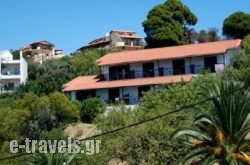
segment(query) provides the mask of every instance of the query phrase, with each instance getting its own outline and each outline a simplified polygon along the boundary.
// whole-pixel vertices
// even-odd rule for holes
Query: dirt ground
[[[100,133],[101,131],[97,129],[96,125],[92,124],[78,123],[73,123],[75,124],[71,124],[64,130],[66,135],[74,139],[83,139]]]

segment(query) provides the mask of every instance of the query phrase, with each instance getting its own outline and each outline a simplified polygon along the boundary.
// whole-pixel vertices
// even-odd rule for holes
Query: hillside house
[[[63,92],[70,92],[72,100],[82,100],[91,96],[100,97],[108,103],[114,102],[117,100],[122,100],[128,104],[137,104],[142,96],[143,92],[148,90],[153,86],[184,81],[189,81],[203,70],[206,69],[212,72],[218,72],[224,69],[224,67],[230,64],[232,56],[235,50],[239,48],[242,40],[228,40],[196,44],[149,49],[130,51],[111,53],[105,55],[97,60],[97,64],[103,71],[101,75],[83,76],[78,77],[63,85]]]

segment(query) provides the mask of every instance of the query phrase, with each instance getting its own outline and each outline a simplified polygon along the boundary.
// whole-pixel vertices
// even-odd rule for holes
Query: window
[[[8,90],[14,90],[14,83],[10,82],[12,83],[8,83],[8,87],[7,85]]]
[[[154,63],[143,63],[143,77],[154,77]]]

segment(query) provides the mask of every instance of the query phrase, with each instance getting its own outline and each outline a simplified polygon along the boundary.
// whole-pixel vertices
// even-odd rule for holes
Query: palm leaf
[[[182,158],[176,163],[179,165],[190,165],[190,163],[196,159],[201,158],[202,160],[203,155],[206,154],[207,154],[207,152],[206,148],[199,148],[195,149],[191,151]]]
[[[180,129],[174,132],[170,137],[170,139],[177,139],[183,136],[191,137],[198,140],[202,140],[211,141],[211,138],[203,133],[196,129],[188,128],[190,129]]]
[[[218,163],[218,161],[215,157],[214,155],[211,155],[206,158],[205,159],[202,164],[203,165],[213,165],[214,163]]]

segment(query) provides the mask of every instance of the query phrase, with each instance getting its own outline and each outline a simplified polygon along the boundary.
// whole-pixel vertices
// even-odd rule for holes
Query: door
[[[185,60],[174,60],[172,61],[173,69],[173,75],[176,75],[185,74]]]
[[[143,66],[143,77],[154,77],[154,63],[144,63]]]
[[[119,101],[120,95],[119,88],[111,88],[113,89],[109,89],[109,102],[112,103],[116,103],[114,102]]]
[[[213,57],[204,57],[204,69],[207,69],[211,71],[211,72],[215,72],[215,64],[217,64],[217,57],[215,56],[211,56]]]

